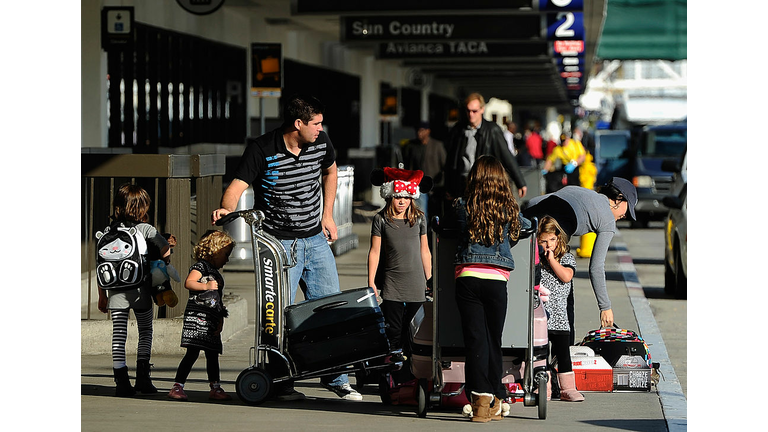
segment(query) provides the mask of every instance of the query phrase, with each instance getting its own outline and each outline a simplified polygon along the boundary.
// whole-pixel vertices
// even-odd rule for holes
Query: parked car
[[[614,177],[628,178],[631,174],[630,169],[630,159],[631,153],[630,144],[631,133],[627,130],[599,130],[594,133],[595,151],[593,156],[597,171],[596,186],[604,185]]]
[[[687,122],[674,122],[669,124],[646,126],[642,129],[635,144],[631,169],[631,177],[625,177],[633,182],[637,189],[638,195],[638,203],[634,209],[638,220],[635,225],[645,227],[651,220],[664,220],[670,209],[663,204],[664,197],[672,193],[673,174],[661,168],[664,161],[679,162],[687,150]]]
[[[674,175],[674,180],[672,184],[678,186],[673,190],[678,191],[676,195],[669,195],[663,199],[663,203],[669,210],[665,222],[665,247],[664,256],[665,278],[665,292],[677,298],[687,298],[687,153],[683,158],[682,164],[665,163],[663,168],[678,168]]]

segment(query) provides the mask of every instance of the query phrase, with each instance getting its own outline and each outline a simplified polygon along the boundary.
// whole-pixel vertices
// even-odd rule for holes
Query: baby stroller
[[[433,261],[433,301],[425,303],[424,313],[420,325],[414,325],[411,371],[418,380],[417,398],[418,404],[417,411],[418,417],[424,417],[431,408],[469,403],[466,397],[461,397],[464,390],[464,369],[465,355],[461,325],[455,299],[454,260],[460,233],[454,229],[441,229],[438,218],[433,218],[432,227],[434,244]],[[508,307],[502,339],[503,347],[504,382],[509,389],[521,384],[517,394],[510,394],[510,403],[522,398],[524,406],[538,406],[538,419],[545,419],[547,414],[547,358],[549,354],[546,313],[535,289],[535,266],[537,255],[536,238],[537,222],[534,218],[532,229],[521,232],[519,242],[512,249],[516,270],[511,272],[508,284]]]
[[[263,212],[255,210],[244,210],[230,213],[215,223],[221,226],[242,217],[251,228],[256,294],[255,340],[249,354],[249,366],[238,375],[236,382],[236,392],[241,400],[252,405],[258,405],[269,399],[276,383],[354,372],[360,370],[389,370],[401,367],[402,362],[392,362],[388,339],[385,334],[385,323],[373,289],[369,287],[349,290],[329,296],[292,305],[287,304],[290,298],[288,269],[295,264],[293,256],[288,254],[280,241],[262,230]]]

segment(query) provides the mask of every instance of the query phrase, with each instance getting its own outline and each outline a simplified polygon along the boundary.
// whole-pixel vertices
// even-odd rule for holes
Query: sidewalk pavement
[[[457,410],[430,411],[425,419],[416,418],[415,407],[382,405],[376,386],[364,387],[362,402],[342,401],[319,385],[319,379],[296,381],[296,388],[307,395],[308,401],[296,402],[269,401],[258,407],[250,407],[238,400],[234,387],[238,374],[249,365],[249,352],[254,340],[254,280],[251,271],[226,271],[224,275],[228,294],[237,297],[247,319],[236,324],[227,319],[225,326],[233,327],[219,359],[223,388],[234,397],[232,402],[207,402],[208,388],[203,355],[195,365],[185,387],[191,402],[181,403],[166,399],[182,354],[176,347],[158,350],[153,345],[152,378],[160,393],[127,398],[114,398],[111,357],[108,352],[93,354],[84,351],[81,355],[81,430],[133,431],[147,427],[165,430],[207,430],[213,427],[222,430],[252,430],[259,427],[281,430],[337,430],[362,425],[371,430],[407,430],[413,428],[444,431],[463,430],[467,423]],[[510,418],[489,424],[485,429],[504,430],[521,427],[531,431],[544,430],[592,431],[594,426],[601,426],[603,430],[664,431],[687,431],[686,401],[668,358],[665,347],[625,246],[618,235],[614,240],[606,261],[608,288],[615,319],[623,327],[638,330],[650,346],[654,362],[661,362],[662,381],[649,392],[585,392],[586,401],[579,403],[549,401],[547,419],[538,420],[536,407],[524,407],[522,403],[513,404]],[[370,236],[370,224],[356,223],[352,229],[359,236],[359,247],[336,258],[342,290],[367,286],[367,258]],[[586,273],[588,259],[577,258],[577,275],[575,281],[575,300],[577,341],[590,330],[599,328],[599,312]],[[162,332],[172,326],[155,326],[155,340],[163,340]],[[128,354],[129,374],[134,377],[135,355]],[[110,338],[110,332],[104,334],[82,334],[83,338]],[[128,347],[136,344],[136,337],[129,334]],[[297,301],[304,300],[299,290]]]

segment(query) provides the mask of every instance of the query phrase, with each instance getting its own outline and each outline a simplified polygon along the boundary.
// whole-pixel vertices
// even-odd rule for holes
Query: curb
[[[614,246],[618,256],[619,266],[638,324],[640,333],[647,344],[653,348],[653,359],[660,364],[659,371],[661,378],[656,386],[659,395],[663,413],[669,432],[682,432],[687,431],[687,400],[683,392],[677,376],[671,364],[666,347],[650,307],[650,304],[644,293],[643,288],[639,281],[634,264],[626,244],[617,242]]]
[[[180,346],[183,317],[169,318],[153,319],[153,330],[152,354],[185,354],[185,349]],[[81,320],[81,355],[88,355],[111,354],[112,322],[108,320]],[[247,301],[239,296],[223,296],[229,315],[225,321],[221,336],[223,342],[248,326]],[[135,355],[137,350],[138,331],[136,320],[131,316],[128,322],[128,342],[125,347],[127,355]]]

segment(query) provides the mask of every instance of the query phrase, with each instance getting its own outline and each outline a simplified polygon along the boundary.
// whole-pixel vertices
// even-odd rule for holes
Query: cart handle
[[[235,220],[241,217],[245,218],[247,223],[251,224],[255,222],[258,225],[260,225],[264,219],[264,215],[262,211],[258,210],[249,209],[245,210],[235,211],[229,213],[216,221],[214,225],[222,226]]]

